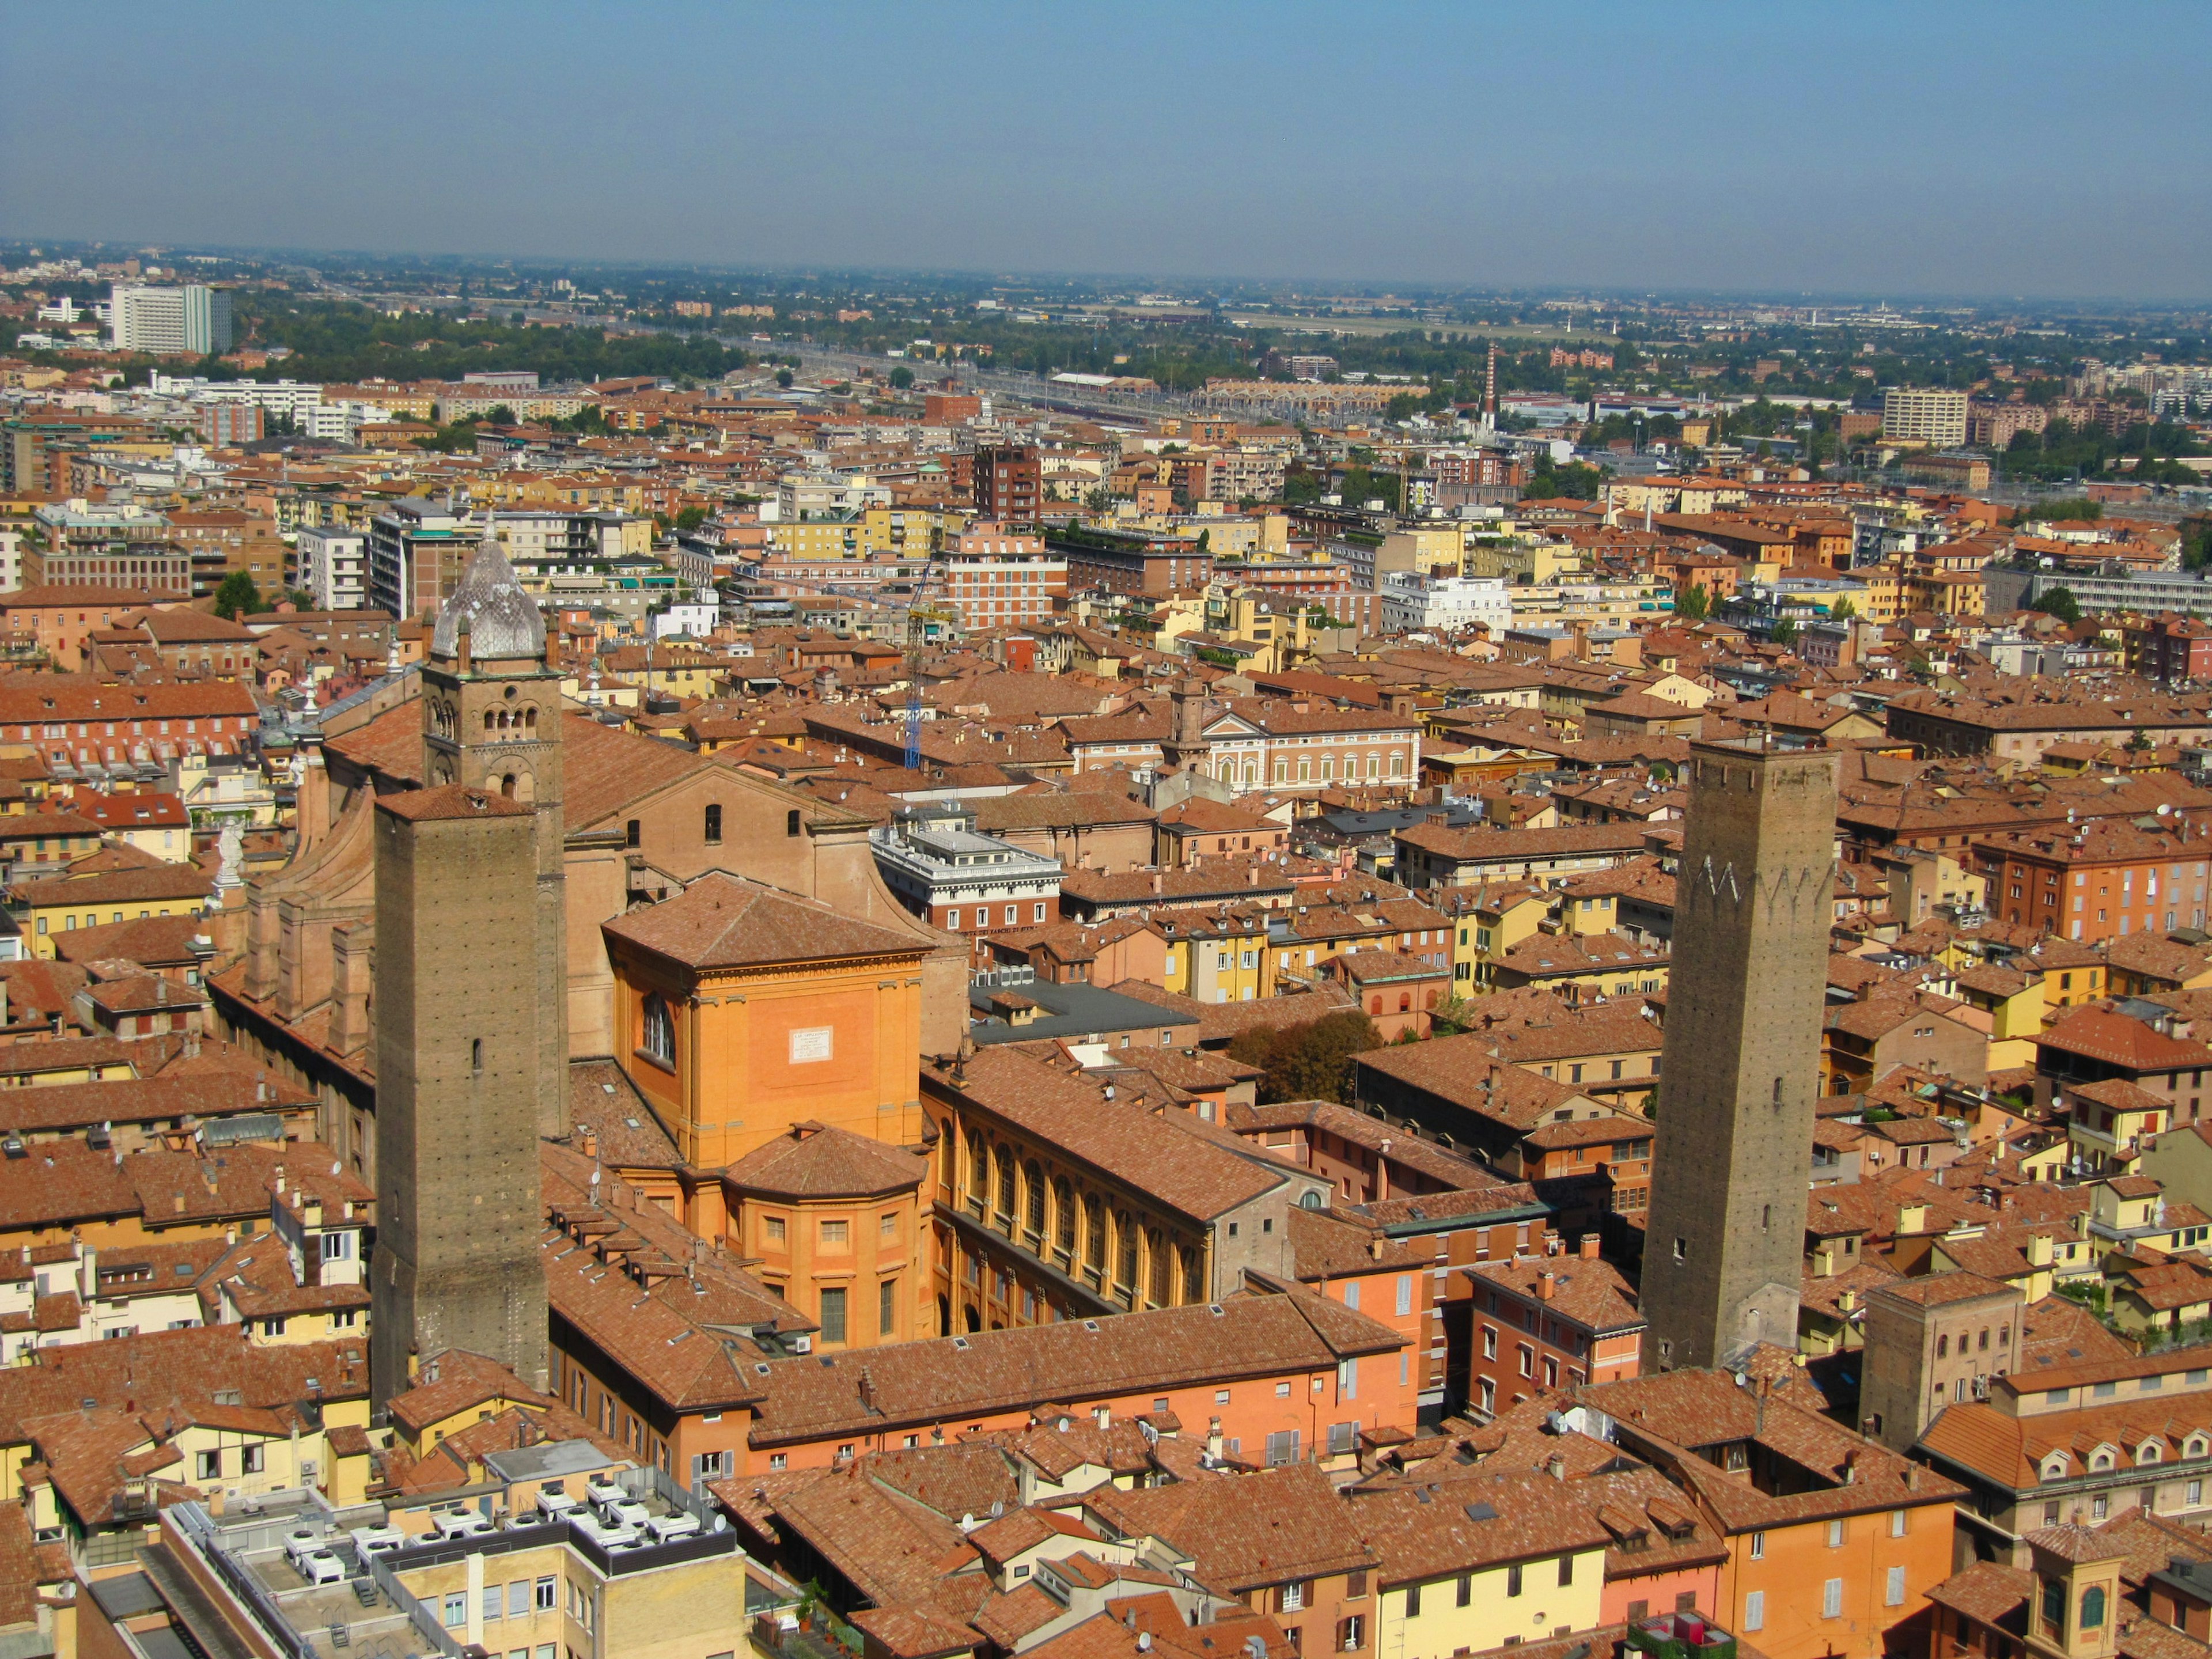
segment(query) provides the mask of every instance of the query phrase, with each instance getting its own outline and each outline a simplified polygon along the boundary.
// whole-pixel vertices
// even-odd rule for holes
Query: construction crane
[[[903,763],[908,771],[919,771],[921,732],[924,713],[920,688],[921,656],[929,622],[947,623],[956,620],[953,612],[939,606],[917,602],[908,607],[905,659],[909,678],[906,710]]]

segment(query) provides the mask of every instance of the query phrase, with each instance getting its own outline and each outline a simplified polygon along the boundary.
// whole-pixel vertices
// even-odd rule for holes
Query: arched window
[[[641,1047],[648,1055],[672,1067],[675,1062],[675,1026],[670,1005],[659,993],[650,993],[643,999]]]
[[[511,773],[504,775],[501,781],[501,792],[503,796],[511,799],[515,798],[517,792],[517,776]]]
[[[1023,1171],[1025,1204],[1024,1220],[1028,1231],[1042,1237],[1046,1224],[1046,1191],[1043,1173],[1040,1165],[1034,1160],[1025,1164]]]
[[[483,713],[483,724],[484,732],[488,736],[496,731],[497,714],[496,709],[488,708]]]
[[[956,1190],[957,1186],[957,1152],[954,1121],[948,1118],[943,1124],[939,1136],[941,1157],[941,1179],[947,1190]]]
[[[703,839],[707,845],[718,846],[721,843],[723,830],[723,810],[720,803],[711,803],[705,805],[703,817]]]
[[[1181,1251],[1183,1285],[1183,1298],[1186,1304],[1194,1304],[1204,1300],[1204,1284],[1201,1257],[1195,1247],[1183,1246]]]
[[[1411,1006],[1411,993],[1401,991],[1399,994],[1399,1012],[1409,1012]]]
[[[1103,1271],[1106,1255],[1106,1223],[1104,1207],[1096,1194],[1087,1195],[1085,1201],[1088,1224],[1085,1259],[1089,1267]]]
[[[1053,1196],[1055,1243],[1060,1249],[1072,1253],[1075,1241],[1076,1223],[1074,1200],[1072,1186],[1064,1176],[1054,1182]]]
[[[1127,1212],[1117,1211],[1115,1217],[1115,1226],[1119,1251],[1119,1261],[1115,1277],[1117,1284],[1132,1287],[1137,1284],[1139,1269],[1139,1245],[1137,1231]]]
[[[2138,1448],[2136,1461],[2139,1465],[2157,1463],[2161,1461],[2162,1454],[2160,1446],[2154,1441],[2146,1441]]]
[[[534,732],[538,724],[538,710],[533,704],[523,711],[522,722],[526,730]]]
[[[1319,1211],[1322,1206],[1322,1200],[1318,1190],[1308,1189],[1301,1194],[1298,1202],[1301,1208],[1311,1211]]]
[[[2085,1631],[2101,1629],[2106,1618],[2106,1591],[2101,1585],[2091,1585],[2083,1591],[2081,1600],[2080,1629]]]
[[[1160,1232],[1156,1229],[1148,1229],[1145,1237],[1148,1259],[1147,1291],[1150,1300],[1164,1306],[1171,1301],[1170,1270],[1170,1254]]]
[[[970,1140],[971,1152],[969,1186],[970,1194],[980,1205],[988,1205],[990,1188],[990,1163],[988,1148],[983,1139],[978,1137]]]
[[[1939,1334],[1937,1355],[1939,1358],[1948,1357],[1948,1334]]]
[[[1000,1146],[996,1152],[998,1181],[996,1200],[996,1210],[1010,1222],[1016,1209],[1016,1168],[1013,1155],[1009,1148]]]

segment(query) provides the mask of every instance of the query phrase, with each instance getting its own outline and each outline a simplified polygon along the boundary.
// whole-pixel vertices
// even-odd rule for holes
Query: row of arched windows
[[[1022,1158],[1012,1145],[970,1134],[967,1145],[965,1200],[972,1214],[1041,1256],[1058,1253],[1063,1269],[1080,1273],[1103,1288],[1107,1283],[1162,1307],[1206,1299],[1203,1254],[1194,1245],[1172,1243],[1164,1230],[1094,1190],[1077,1188],[1066,1175],[1050,1175],[1036,1158]],[[954,1123],[948,1120],[942,1138],[946,1182],[958,1191],[960,1166]]]
[[[485,737],[495,739],[501,737],[534,734],[538,723],[538,710],[534,705],[526,705],[519,708],[506,706],[486,708],[482,719]]]
[[[538,712],[535,705],[505,705],[487,706],[482,715],[483,737],[492,741],[534,736],[537,730]],[[441,696],[427,698],[427,714],[432,734],[459,742],[459,711],[455,703]]]

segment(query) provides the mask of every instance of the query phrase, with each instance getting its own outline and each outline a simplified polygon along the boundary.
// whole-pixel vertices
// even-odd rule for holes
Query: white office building
[[[1493,636],[1501,636],[1512,622],[1512,598],[1509,586],[1502,578],[1425,574],[1416,571],[1388,572],[1381,578],[1382,626],[1386,635],[1420,631],[1449,633],[1483,624]]]
[[[316,607],[325,611],[363,608],[368,605],[368,536],[363,531],[335,526],[301,528],[297,541],[297,564],[302,583],[313,595]]]
[[[1884,439],[1923,444],[1936,448],[1955,447],[1966,442],[1969,394],[1963,391],[1923,388],[1892,388],[1885,392],[1881,435]]]
[[[116,349],[164,355],[205,356],[229,351],[232,343],[231,298],[228,291],[197,284],[170,286],[116,283],[112,289],[110,327]]]

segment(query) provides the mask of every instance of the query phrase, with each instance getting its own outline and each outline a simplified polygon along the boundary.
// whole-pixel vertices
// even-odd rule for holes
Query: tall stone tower
[[[1667,1005],[1655,1162],[1641,1284],[1646,1370],[1715,1365],[1757,1340],[1795,1347],[1832,902],[1838,758],[1832,750],[1776,749],[1750,740],[1694,744]]]
[[[442,608],[422,675],[425,788],[378,799],[375,814],[377,1152],[380,1229],[373,1270],[372,1395],[379,1406],[408,1384],[409,1359],[456,1346],[489,1355],[542,1389],[546,1376],[546,1308],[538,1242],[543,1223],[538,1139],[566,1132],[567,1048],[561,703],[557,677],[547,668],[544,622],[488,532],[456,591]]]
[[[567,986],[562,703],[558,672],[548,666],[544,617],[500,551],[489,519],[483,539],[453,596],[441,606],[423,670],[425,783],[477,786],[522,803],[535,814],[536,947],[538,1064],[537,1133],[556,1138],[568,1132]]]
[[[378,1407],[409,1385],[410,1354],[422,1358],[454,1346],[491,1356],[541,1389],[546,1382],[547,1309],[538,1242],[543,1223],[538,1130],[541,1004],[537,994],[538,899],[531,808],[483,787],[449,783],[379,799],[375,810],[378,1237],[372,1267],[371,1398]]]
[[[1212,746],[1203,732],[1207,715],[1206,690],[1203,681],[1191,678],[1176,682],[1170,692],[1170,712],[1169,737],[1161,743],[1162,761],[1183,770],[1202,769]]]

